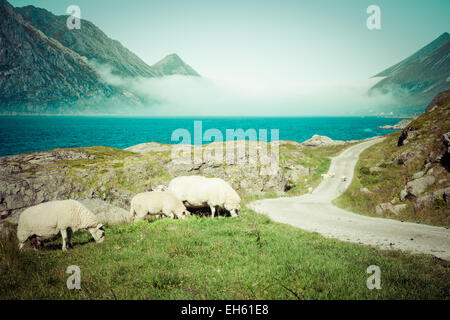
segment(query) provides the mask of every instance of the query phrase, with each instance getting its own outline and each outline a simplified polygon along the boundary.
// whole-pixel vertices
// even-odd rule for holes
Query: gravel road
[[[332,204],[332,200],[336,198],[347,189],[351,181],[356,163],[361,152],[372,145],[381,142],[384,138],[378,138],[361,143],[349,148],[333,159],[330,166],[329,173],[335,173],[335,177],[324,178],[320,185],[311,193],[298,197],[283,198],[260,200],[250,203],[249,207],[258,213],[265,214],[274,221],[285,223],[309,231],[316,232],[326,237],[367,245],[376,246],[385,249],[398,249],[409,252],[430,254],[445,260],[450,260],[450,230],[446,228],[406,222],[391,219],[371,217],[357,214],[338,208]],[[347,181],[342,181],[343,176],[347,177]]]

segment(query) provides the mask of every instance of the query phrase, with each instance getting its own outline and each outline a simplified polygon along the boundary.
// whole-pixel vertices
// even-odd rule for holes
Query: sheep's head
[[[191,214],[187,209],[184,209],[179,217],[179,218],[184,219],[188,216],[192,215]]]
[[[240,204],[241,203],[235,202],[237,203],[233,203],[227,204],[225,205],[225,209],[230,212],[230,213],[232,217],[237,217],[240,210],[241,209]]]
[[[103,224],[99,224],[95,227],[91,228],[88,229],[91,234],[96,242],[98,243],[102,243],[104,241],[105,237],[105,231],[103,227]]]

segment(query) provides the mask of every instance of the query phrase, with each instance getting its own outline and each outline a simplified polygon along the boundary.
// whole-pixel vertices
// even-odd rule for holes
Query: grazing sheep
[[[342,176],[341,181],[343,182],[347,181],[347,177],[346,176]]]
[[[105,237],[105,232],[102,224],[99,223],[95,215],[80,203],[74,200],[63,200],[61,201],[53,201],[40,204],[26,209],[20,216],[18,226],[17,235],[19,242],[19,249],[22,249],[26,241],[30,239],[32,243],[39,244],[43,241],[53,240],[58,238],[61,233],[63,243],[62,250],[66,251],[68,246],[72,247],[71,240],[71,234],[79,230],[87,229],[91,234],[97,243],[103,242]]]
[[[131,204],[130,212],[135,221],[144,219],[148,215],[159,216],[157,217],[167,216],[171,218],[185,218],[189,213],[183,204],[175,195],[169,192],[152,191],[154,192],[147,192],[138,194],[132,199]]]
[[[209,206],[212,214],[212,218],[214,218],[215,213],[219,208],[223,208],[228,211],[229,211],[232,217],[237,217],[240,209],[240,203],[241,199],[234,189],[225,181],[219,178],[208,178],[201,176],[182,176],[173,179],[170,183],[168,189],[176,195],[180,200],[184,202],[187,207],[195,208]]]

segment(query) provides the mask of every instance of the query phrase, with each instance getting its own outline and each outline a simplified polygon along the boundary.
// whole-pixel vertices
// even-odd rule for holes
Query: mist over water
[[[122,78],[113,74],[108,66],[97,66],[106,82],[118,86],[144,99],[144,106],[133,110],[133,115],[152,116],[261,116],[274,117],[281,116],[285,117],[294,116],[342,116],[377,115],[381,112],[388,113],[395,112],[397,104],[394,98],[389,95],[376,94],[368,95],[368,89],[380,79],[366,79],[350,82],[288,82],[281,79],[263,79],[253,82],[243,82],[238,79],[235,83],[225,82],[203,77],[171,76],[160,78]]]

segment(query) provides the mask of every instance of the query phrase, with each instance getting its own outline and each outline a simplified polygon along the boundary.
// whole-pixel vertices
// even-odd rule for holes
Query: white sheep
[[[232,217],[237,217],[239,212],[241,199],[235,190],[225,181],[219,178],[208,178],[201,176],[182,176],[173,179],[169,184],[169,191],[173,192],[180,200],[184,202],[186,206],[196,208],[209,206],[211,210],[212,218],[214,218],[215,213],[219,208],[223,208],[228,211],[229,211]]]
[[[313,187],[309,187],[308,189],[308,193],[310,193],[310,195],[313,191]]]
[[[334,178],[335,177],[335,173],[333,172],[331,173],[329,173],[329,177]]]
[[[71,234],[79,230],[87,229],[91,234],[97,243],[103,243],[105,236],[105,232],[101,223],[99,223],[95,215],[80,203],[74,200],[64,200],[60,201],[53,201],[40,204],[26,209],[20,216],[18,226],[17,235],[19,242],[19,249],[23,248],[26,241],[30,239],[34,243],[41,243],[41,241],[56,240],[61,234],[63,243],[62,250],[66,251],[68,246],[72,247],[71,240]]]
[[[136,221],[144,219],[147,215],[158,216],[158,217],[165,216],[172,218],[185,218],[189,213],[183,204],[173,193],[169,192],[154,191],[152,192],[146,192],[138,194],[132,199],[131,204],[130,212],[134,219]]]
[[[347,177],[346,176],[342,176],[341,179],[342,183],[343,182],[347,181]]]

